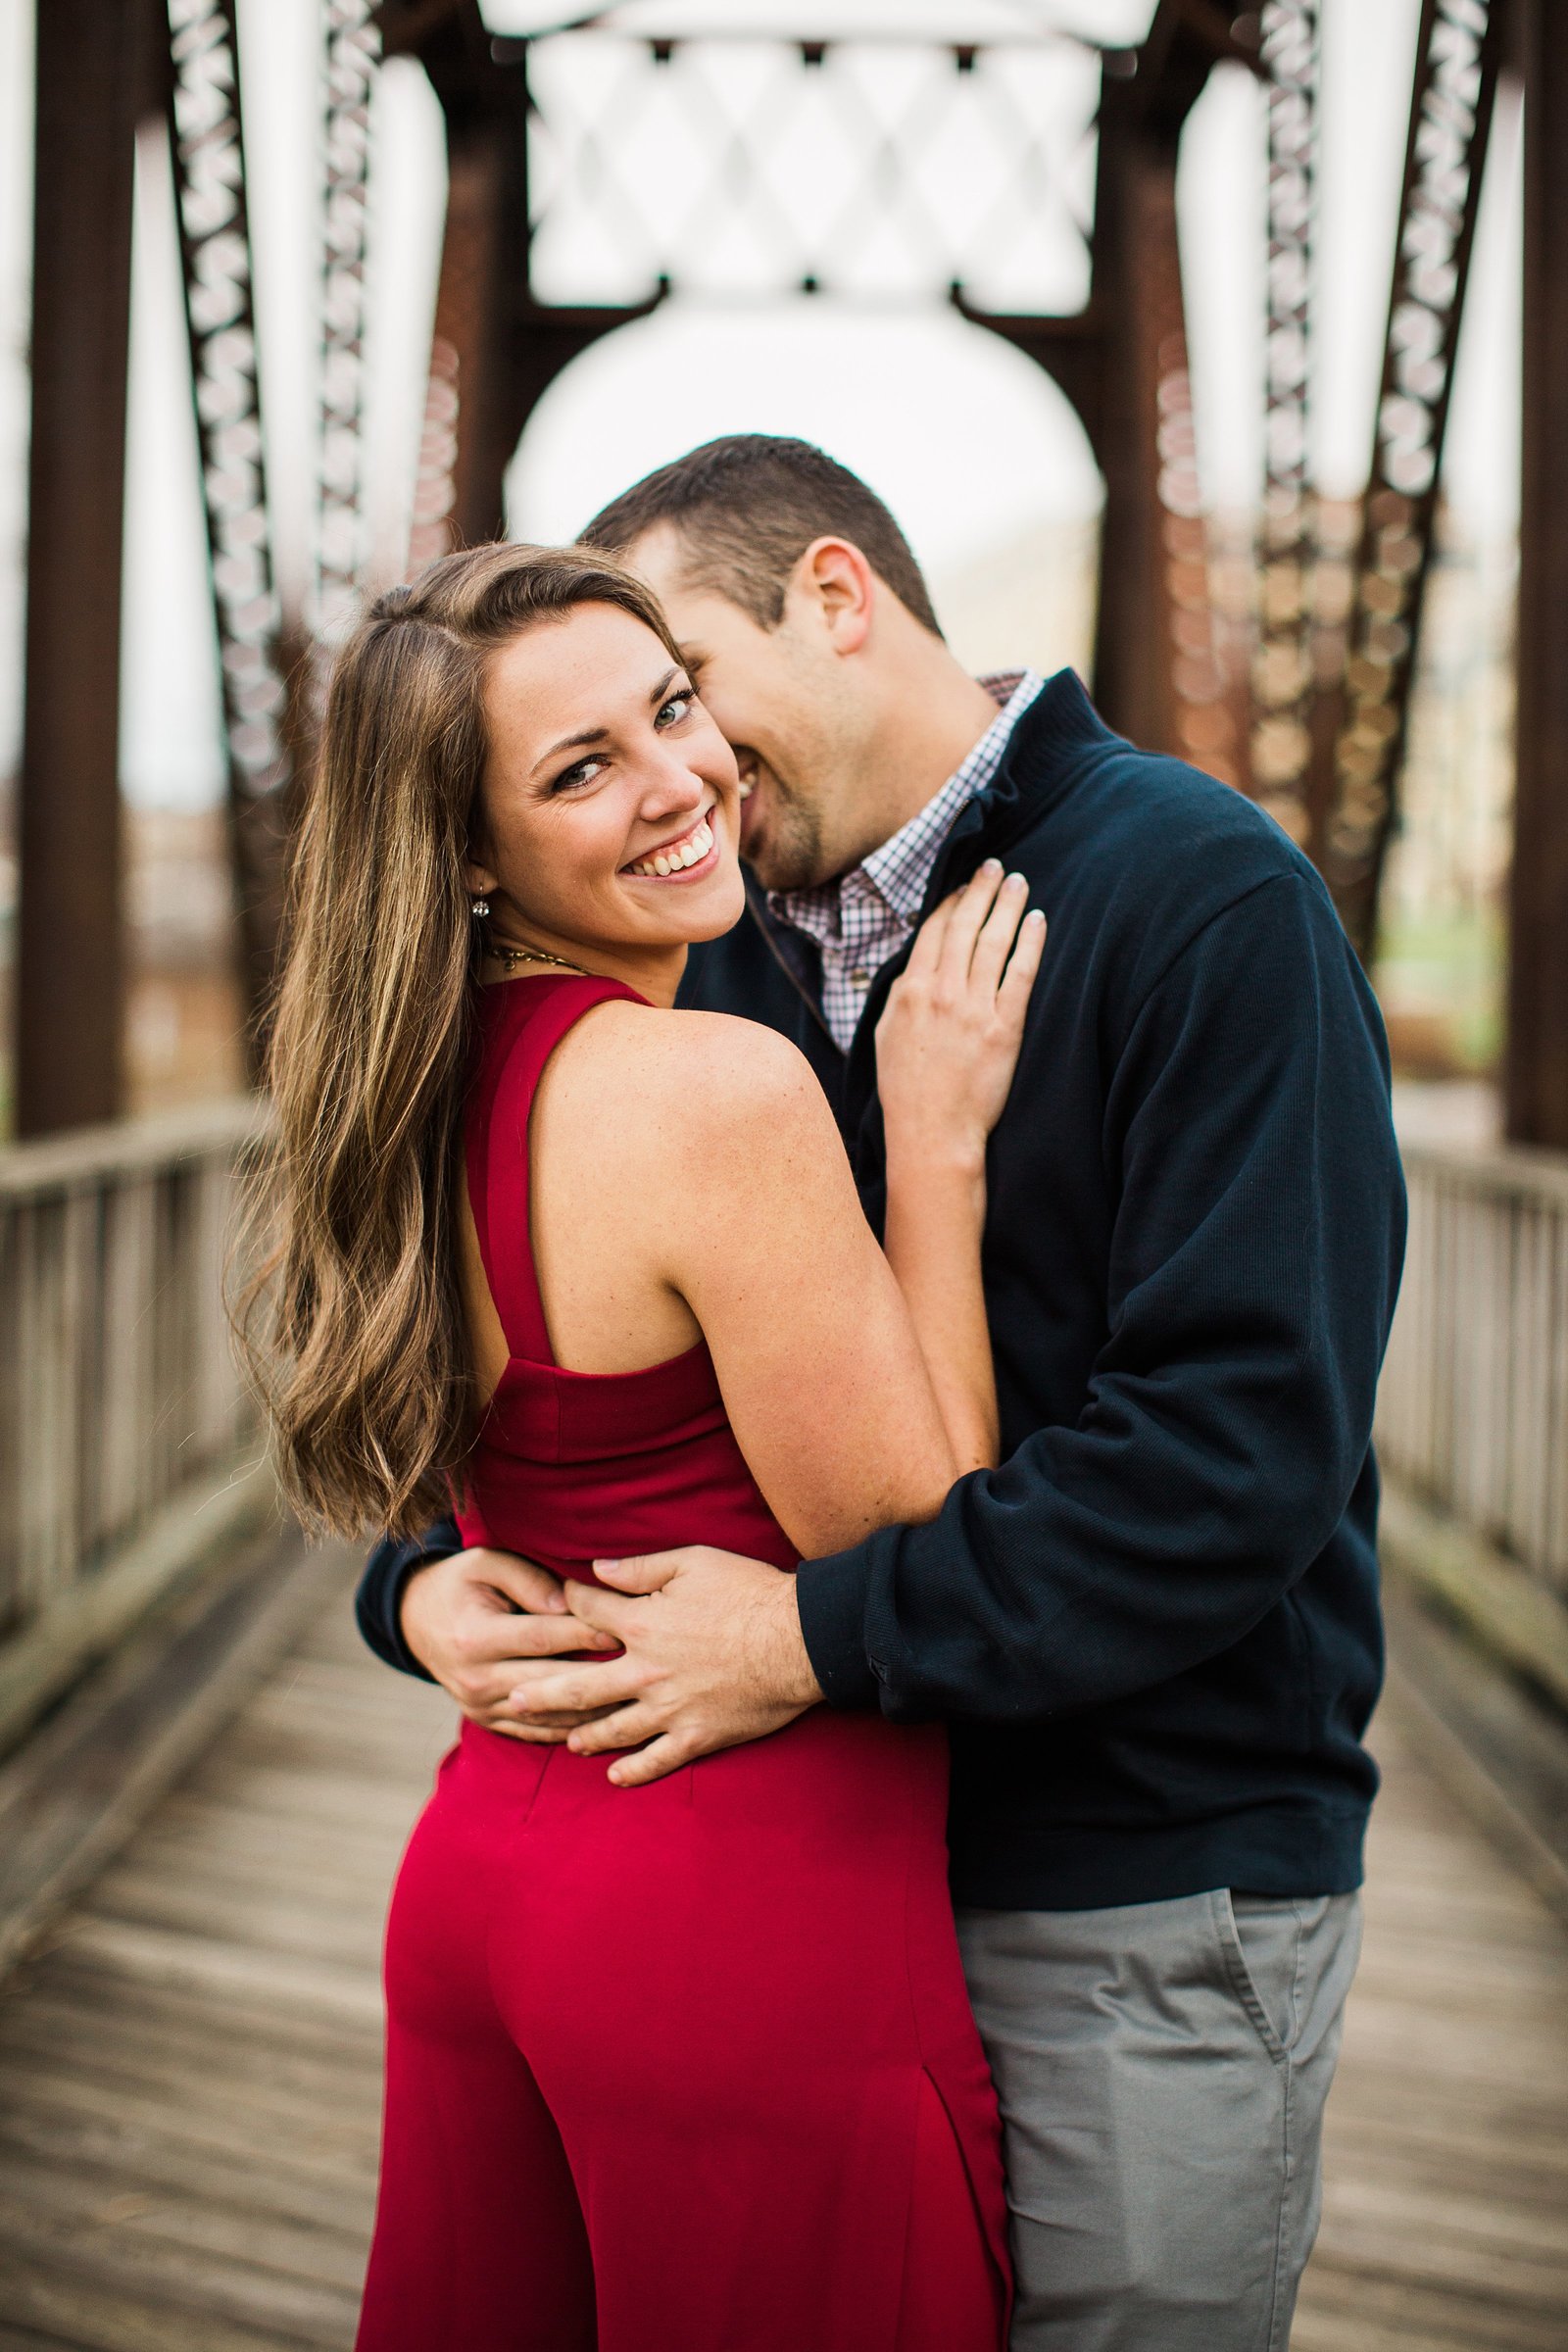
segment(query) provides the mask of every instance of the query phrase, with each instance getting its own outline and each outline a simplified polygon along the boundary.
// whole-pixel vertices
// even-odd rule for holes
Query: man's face
[[[738,606],[712,591],[687,584],[687,554],[675,529],[661,523],[625,550],[626,560],[660,596],[705,707],[735,751],[742,782],[741,851],[765,888],[789,891],[827,881],[856,863],[864,851],[855,820],[855,778],[863,728],[854,690],[811,600],[792,594],[778,627],[765,630]]]

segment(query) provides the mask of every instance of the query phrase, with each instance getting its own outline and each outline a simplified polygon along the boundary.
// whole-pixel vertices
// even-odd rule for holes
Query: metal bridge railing
[[[1568,1709],[1568,1157],[1516,1148],[1469,1152],[1411,1145],[1404,1152],[1410,1198],[1410,1234],[1405,1275],[1380,1394],[1377,1442],[1388,1484],[1384,1514],[1385,1551],[1517,1669]]]
[[[232,1357],[221,1297],[221,1268],[242,1156],[261,1132],[258,1104],[242,1099],[0,1152],[0,1747],[15,1738],[96,1656],[108,1651],[179,1578],[272,1512],[274,1489],[258,1464],[261,1441]]]

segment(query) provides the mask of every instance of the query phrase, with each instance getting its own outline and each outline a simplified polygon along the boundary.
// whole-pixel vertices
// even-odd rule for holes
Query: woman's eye
[[[605,764],[602,759],[594,757],[580,761],[558,775],[551,788],[553,792],[569,791],[580,788],[592,781]]]
[[[689,712],[697,699],[693,689],[685,689],[670,697],[661,709],[656,717],[656,725],[662,727],[677,724]]]

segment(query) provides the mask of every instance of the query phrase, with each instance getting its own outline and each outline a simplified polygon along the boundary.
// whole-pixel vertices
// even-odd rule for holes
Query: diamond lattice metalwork
[[[370,102],[381,46],[372,0],[326,0],[324,13],[326,96],[322,379],[321,383],[317,629],[329,642],[341,633],[353,612],[363,560],[362,448]]]
[[[640,301],[664,280],[684,291],[722,299],[817,289],[876,302],[928,298],[959,282],[975,302],[1000,311],[1077,312],[1087,300],[1099,65],[1094,53],[1064,37],[975,47],[903,40],[797,42],[737,36],[665,41],[595,29],[527,43],[527,72],[536,112],[529,163],[536,223],[529,276],[534,299],[550,303]]]

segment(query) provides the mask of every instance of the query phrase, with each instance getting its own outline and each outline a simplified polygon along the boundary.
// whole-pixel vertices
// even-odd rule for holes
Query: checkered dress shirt
[[[768,894],[772,913],[813,940],[821,952],[822,1010],[830,1032],[842,1050],[849,1051],[876,972],[913,934],[940,853],[961,809],[995,779],[1014,726],[1042,689],[1044,678],[1032,670],[986,676],[980,681],[1001,707],[997,718],[931,801],[858,866],[830,883],[803,890]]]

